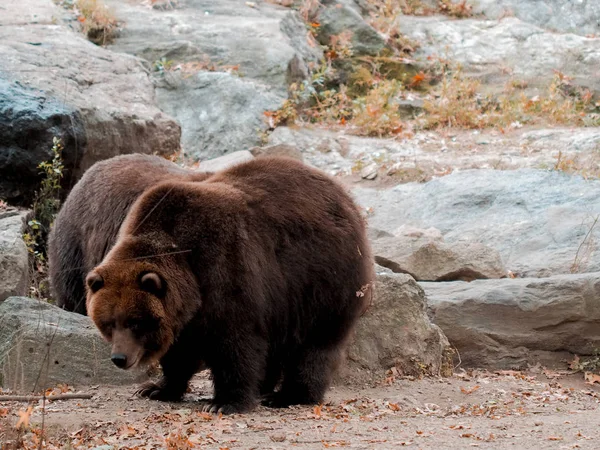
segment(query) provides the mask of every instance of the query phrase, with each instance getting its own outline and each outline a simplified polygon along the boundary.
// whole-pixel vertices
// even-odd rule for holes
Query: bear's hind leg
[[[317,404],[322,402],[326,391],[330,384],[332,371],[339,357],[338,349],[309,348],[299,350],[299,354],[289,362],[285,370],[281,389],[265,399],[262,404],[272,407],[285,407],[297,404]]]

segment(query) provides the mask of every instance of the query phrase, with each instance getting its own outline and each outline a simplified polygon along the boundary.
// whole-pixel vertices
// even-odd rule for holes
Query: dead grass
[[[360,66],[350,75],[349,84],[335,84],[336,70],[329,60],[321,66],[313,73],[311,79],[299,84],[290,85],[290,97],[279,110],[265,113],[271,128],[281,125],[288,125],[292,123],[316,123],[332,127],[345,126],[354,134],[368,136],[383,136],[398,135],[406,128],[399,111],[398,102],[405,86],[399,81],[375,75],[364,66]]]
[[[542,94],[530,97],[518,90],[523,82],[509,83],[504,93],[499,96],[484,96],[481,92],[479,81],[463,76],[461,70],[456,68],[445,73],[437,90],[424,103],[425,112],[421,120],[422,127],[428,129],[444,127],[453,128],[496,128],[503,130],[509,127],[519,127],[523,124],[535,124],[581,126],[600,126],[600,116],[595,111],[591,92],[571,85],[571,79],[560,72],[556,72],[552,80]]]
[[[399,135],[405,130],[406,126],[399,112],[398,102],[399,96],[403,89],[403,84],[396,80],[381,80],[374,85],[365,96],[359,98],[354,101],[352,124],[357,127],[361,135],[382,137],[383,136]]]
[[[367,3],[377,17],[391,17],[396,18],[399,14],[408,15],[423,16],[437,14],[444,14],[452,17],[461,18],[471,17],[473,14],[471,1],[467,0],[439,0],[436,5],[424,2],[421,0],[367,0]]]
[[[367,0],[371,8],[371,24],[387,36],[389,47],[379,56],[355,56],[352,47],[352,36],[347,32],[333,37],[324,52],[325,58],[318,67],[314,67],[310,79],[289,86],[289,98],[279,110],[265,112],[271,130],[279,125],[313,123],[332,128],[345,126],[347,131],[358,135],[384,137],[405,135],[415,129],[463,128],[468,129],[496,128],[503,131],[529,124],[580,126],[600,126],[600,116],[591,92],[572,85],[570,78],[559,72],[555,73],[553,79],[540,95],[528,96],[522,91],[528,87],[526,82],[516,79],[508,83],[502,95],[485,95],[478,80],[465,76],[457,65],[448,59],[432,58],[418,66],[410,57],[419,44],[407,39],[398,32],[397,17],[401,14],[427,14],[439,12],[458,17],[468,17],[473,9],[467,1],[453,2],[445,0],[439,2],[435,12],[418,0]],[[310,34],[315,32],[320,25],[315,21],[320,3],[316,0],[306,0],[300,6]],[[415,120],[407,112],[401,113],[402,99],[416,95],[424,100],[423,113]],[[411,94],[407,91],[419,91]]]
[[[472,11],[473,7],[467,0],[462,0],[457,2],[450,0],[440,0],[438,3],[438,8],[440,12],[449,16],[459,18],[467,18],[473,15]]]
[[[118,22],[113,12],[104,4],[102,0],[77,0],[75,4],[75,10],[78,15],[78,20],[81,24],[83,33],[88,37],[88,39],[98,45],[105,45],[111,42],[116,36],[118,29]]]

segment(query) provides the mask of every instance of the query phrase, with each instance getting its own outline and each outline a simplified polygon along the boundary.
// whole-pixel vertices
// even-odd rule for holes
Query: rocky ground
[[[259,449],[302,448],[318,449],[338,447],[357,448],[383,448],[410,447],[426,449],[470,448],[475,447],[499,449],[575,448],[596,449],[600,419],[598,414],[600,389],[583,383],[580,378],[537,368],[533,372],[501,371],[494,373],[482,371],[459,371],[451,378],[417,380],[391,376],[372,385],[354,386],[337,386],[331,390],[324,405],[276,410],[261,407],[251,414],[217,417],[195,411],[194,400],[210,392],[210,384],[206,374],[197,375],[184,403],[166,404],[132,398],[133,387],[112,388],[93,386],[84,390],[94,396],[88,400],[64,400],[43,404],[35,402],[30,418],[35,434],[25,435],[25,448],[35,442],[43,413],[49,448],[93,448],[99,449],[202,448],[220,449],[229,448]],[[23,404],[4,402],[0,408],[0,423],[6,427],[0,434],[9,449],[20,438],[10,426],[27,410]]]
[[[427,14],[401,14],[390,21],[372,0],[273,1],[211,0],[105,0],[118,22],[116,38],[98,46],[85,39],[80,29],[86,20],[69,0],[25,0],[0,5],[0,283],[0,394],[21,394],[48,388],[52,392],[77,390],[93,394],[92,399],[21,403],[0,400],[0,442],[3,448],[34,448],[43,428],[47,448],[288,448],[387,448],[406,445],[421,448],[594,448],[598,433],[598,375],[600,340],[599,270],[600,164],[600,8],[595,2],[486,0],[452,13],[435,1],[401,2]],[[168,405],[131,398],[132,383],[145,375],[119,373],[105,360],[106,348],[88,319],[21,297],[39,293],[22,236],[30,219],[27,212],[41,179],[38,164],[51,158],[52,137],[62,137],[66,190],[94,162],[132,151],[161,154],[210,171],[265,154],[294,156],[337,177],[347,184],[366,215],[378,266],[378,294],[371,311],[360,321],[345,371],[323,406],[274,411],[262,408],[248,415],[217,418],[195,412],[193,399],[210,391],[207,375],[199,375],[185,403]],[[406,71],[405,86],[424,70],[432,85],[400,92],[402,133],[368,138],[358,124],[340,119],[275,123],[273,112],[285,107],[291,82],[320,89],[314,75],[323,57],[347,50],[349,44],[356,60],[394,54],[393,67]],[[429,76],[432,64],[461,66],[461,75],[480,84],[469,104],[486,105],[490,97],[517,92],[525,112],[505,123],[441,123],[425,128],[427,118],[449,105],[440,99],[440,77]],[[396,35],[412,50],[399,58],[389,43]],[[586,111],[566,105],[585,99]],[[463,85],[454,102],[469,93]]]

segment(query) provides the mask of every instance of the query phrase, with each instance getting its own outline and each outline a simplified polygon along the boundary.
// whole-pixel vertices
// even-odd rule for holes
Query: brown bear
[[[97,163],[89,169],[71,191],[59,213],[49,236],[49,245],[48,249],[50,285],[57,305],[67,310],[85,314],[85,277],[88,272],[100,263],[115,242],[119,229],[131,205],[148,187],[166,180],[199,181],[207,178],[209,174],[186,170],[161,157],[141,154],[132,154],[116,157]]]
[[[212,372],[215,398],[203,404],[204,411],[228,413],[251,411],[262,395],[266,405],[280,406],[321,403],[340,353],[353,325],[369,303],[373,276],[373,261],[361,212],[339,183],[323,173],[288,158],[260,158],[217,173],[201,183],[167,181],[144,192],[129,211],[116,243],[99,266],[87,275],[87,312],[112,346],[111,360],[124,369],[160,359],[164,377],[157,383],[148,383],[139,390],[140,395],[163,400],[179,400],[187,389],[188,382],[203,361]]]

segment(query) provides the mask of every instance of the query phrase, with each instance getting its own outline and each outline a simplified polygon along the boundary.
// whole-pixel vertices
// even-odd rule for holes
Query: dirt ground
[[[492,373],[482,371],[460,372],[451,378],[414,380],[393,376],[371,386],[336,386],[330,390],[324,405],[276,410],[260,407],[252,413],[218,417],[196,411],[195,400],[210,393],[210,381],[205,373],[197,375],[193,381],[191,391],[182,403],[163,403],[132,397],[135,386],[107,387],[93,386],[79,391],[94,394],[90,400],[70,400],[50,402],[43,409],[41,401],[33,403],[27,431],[17,432],[15,426],[19,420],[28,422],[27,403],[0,402],[0,440],[3,450],[15,448],[39,448],[158,449],[162,448],[177,449],[199,448],[214,449],[277,449],[290,448],[317,449],[339,447],[362,449],[409,447],[424,449],[469,448],[474,447],[501,449],[577,448],[592,449],[600,447],[600,386],[585,384],[582,373],[570,374],[539,369],[528,373],[508,371]],[[40,447],[42,411],[44,411],[44,444]]]

